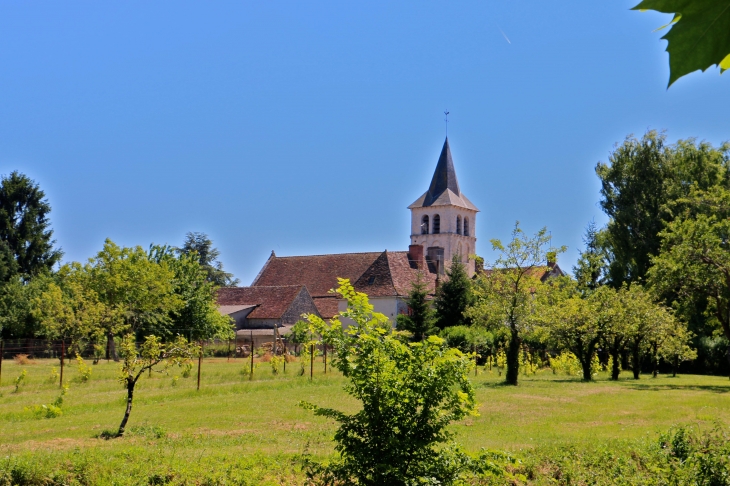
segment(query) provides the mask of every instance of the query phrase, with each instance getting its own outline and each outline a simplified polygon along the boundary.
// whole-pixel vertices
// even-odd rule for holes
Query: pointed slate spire
[[[424,201],[424,206],[429,206],[442,194],[449,188],[457,197],[461,195],[454,167],[449,145],[448,138],[446,138],[428,191]]]

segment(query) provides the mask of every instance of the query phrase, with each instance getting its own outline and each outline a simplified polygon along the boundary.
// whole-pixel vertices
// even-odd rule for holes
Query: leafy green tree
[[[219,286],[234,286],[238,284],[239,280],[234,278],[233,274],[225,272],[222,263],[217,260],[221,252],[213,247],[213,243],[205,233],[195,232],[188,232],[185,237],[185,241],[182,247],[178,249],[179,253],[186,255],[195,253],[200,264],[206,271],[208,280]]]
[[[88,285],[88,280],[80,264],[62,266],[56,277],[39,296],[33,299],[33,314],[41,321],[43,335],[50,339],[61,339],[68,342],[69,356],[74,348],[78,354],[81,350],[81,343],[96,333],[96,327],[103,310],[103,305],[99,300],[97,295]]]
[[[444,346],[444,340],[434,335],[421,342],[407,344],[398,338],[385,315],[374,312],[365,294],[356,292],[347,280],[339,279],[339,292],[348,302],[348,308],[328,325],[315,315],[308,316],[308,320],[320,329],[337,353],[333,364],[347,379],[346,391],[362,402],[362,408],[353,415],[307,403],[300,404],[320,415],[334,419],[340,424],[335,436],[339,458],[327,465],[311,464],[308,472],[326,484],[388,485],[434,484],[453,485],[462,472],[465,455],[449,445],[452,436],[447,430],[448,424],[475,412],[474,390],[468,378],[471,361],[462,351]],[[355,324],[343,330],[339,318],[350,318]]]
[[[169,337],[175,334],[181,334],[193,341],[215,338],[231,338],[233,332],[232,321],[230,317],[221,315],[218,309],[216,295],[218,285],[208,280],[208,274],[194,253],[180,253],[176,256],[174,251],[170,247],[153,245],[149,252],[149,258],[158,264],[168,266],[174,272],[173,290],[182,302],[182,306],[172,313],[172,322],[169,328],[161,328],[156,330],[156,334],[161,337]]]
[[[55,242],[52,238],[53,232],[50,228],[50,222],[48,218],[51,208],[43,192],[36,183],[23,174],[15,171],[0,180],[0,243],[0,276],[5,276],[5,281],[17,272],[28,278],[41,272],[50,271],[62,256],[62,251],[52,248]]]
[[[660,254],[653,260],[654,266],[650,273],[650,283],[662,294],[676,296],[676,301],[695,302],[702,299],[707,301],[707,312],[722,330],[726,338],[730,339],[730,252],[730,191],[716,186],[708,191],[695,190],[686,201],[686,207],[682,215],[670,223],[662,234],[662,245]]]
[[[121,335],[131,332],[141,336],[148,334],[168,334],[174,315],[182,309],[184,303],[180,296],[175,293],[175,273],[170,262],[164,260],[156,263],[141,247],[120,247],[107,238],[102,250],[85,266],[90,276],[90,285],[105,306],[104,312],[100,321],[108,335]]]
[[[719,66],[722,73],[730,67],[730,0],[642,0],[633,10],[653,10],[664,13],[674,13],[673,22],[661,28],[672,27],[662,38],[668,41],[669,64],[670,70],[669,87],[682,76],[697,70],[705,71],[712,66]]]
[[[435,318],[434,311],[428,298],[428,290],[426,284],[423,280],[421,273],[419,273],[415,281],[412,282],[411,289],[405,301],[409,308],[410,314],[401,314],[397,316],[396,329],[411,333],[413,341],[418,342],[422,341],[428,336],[436,333],[438,329],[435,325]]]
[[[591,221],[586,229],[586,233],[583,239],[585,246],[585,250],[581,253],[576,266],[573,269],[578,289],[585,297],[605,283],[606,277],[608,257],[604,241],[605,237],[604,232],[598,229],[594,221]]]
[[[609,267],[609,280],[617,289],[625,282],[641,281],[651,265],[651,256],[657,254],[660,244],[659,232],[663,229],[664,224],[660,216],[662,209],[667,202],[665,183],[669,178],[669,151],[666,145],[666,136],[655,131],[649,131],[639,141],[631,135],[610,154],[608,164],[600,162],[596,167],[596,172],[601,180],[601,207],[610,219],[606,231],[611,253],[611,259]]]
[[[593,363],[597,348],[604,334],[604,321],[600,317],[596,300],[592,295],[584,297],[578,292],[578,283],[568,277],[561,282],[550,285],[547,292],[537,298],[541,301],[535,311],[539,315],[535,318],[544,325],[548,335],[559,349],[566,349],[573,353],[581,364],[584,381],[591,381],[594,372]]]
[[[42,334],[42,328],[40,323],[33,312],[33,300],[41,294],[51,280],[50,275],[40,274],[28,282],[24,282],[21,276],[17,276],[0,286],[0,339],[33,337]]]
[[[550,238],[545,227],[531,237],[527,237],[517,222],[512,233],[512,239],[505,247],[499,239],[491,239],[492,247],[501,254],[492,267],[478,276],[475,287],[476,301],[466,313],[473,321],[488,328],[499,329],[506,326],[509,337],[506,353],[507,357],[506,384],[517,385],[519,373],[519,357],[524,336],[532,332],[538,317],[535,313],[535,294],[546,291],[544,285],[540,280],[547,263]],[[564,247],[554,250],[554,254],[565,251]]]
[[[730,145],[724,144],[717,149],[707,142],[698,143],[693,139],[681,140],[674,145],[667,145],[665,134],[649,130],[640,140],[630,136],[609,155],[609,163],[597,163],[596,172],[601,180],[601,206],[610,219],[605,231],[604,245],[609,261],[608,282],[618,289],[624,283],[643,282],[652,263],[651,259],[658,254],[661,243],[660,233],[683,209],[682,200],[686,198],[693,189],[706,190],[715,186],[730,187]]]
[[[455,254],[452,259],[451,266],[446,271],[446,278],[445,282],[441,283],[436,291],[434,302],[436,325],[440,330],[450,326],[465,325],[470,325],[470,319],[464,314],[468,307],[473,303],[474,297],[472,291],[472,283],[466,271],[466,266],[462,263],[460,255]]]
[[[164,343],[157,337],[153,335],[147,335],[138,350],[134,334],[128,334],[123,338],[120,350],[123,359],[119,379],[127,391],[127,403],[125,413],[116,435],[118,437],[123,436],[132,409],[134,392],[136,384],[146,371],[166,372],[167,368],[173,365],[180,366],[199,354],[200,349],[196,344],[188,343],[184,337],[180,336],[172,342]]]

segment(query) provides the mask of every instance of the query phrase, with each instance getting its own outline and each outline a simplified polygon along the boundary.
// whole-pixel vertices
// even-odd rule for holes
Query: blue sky
[[[409,238],[409,205],[427,189],[444,137],[443,109],[450,110],[449,137],[462,190],[481,210],[477,220],[477,252],[492,260],[490,238],[507,239],[516,219],[529,233],[547,225],[556,244],[570,247],[560,261],[568,268],[575,262],[586,223],[606,221],[598,206],[599,184],[593,170],[628,133],[643,134],[648,128],[665,129],[670,140],[695,136],[717,144],[730,138],[730,76],[715,70],[689,75],[667,90],[668,63],[664,40],[651,31],[669,20],[663,15],[628,11],[636,1],[447,1],[355,2],[20,2],[0,1],[0,174],[21,170],[42,185],[53,208],[52,224],[66,260],[85,260],[99,250],[106,236],[123,245],[180,244],[187,231],[205,231],[221,251],[223,264],[247,286],[273,249],[280,255],[407,249]]]

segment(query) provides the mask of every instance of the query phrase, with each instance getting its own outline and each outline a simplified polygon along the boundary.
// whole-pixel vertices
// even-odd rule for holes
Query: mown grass
[[[50,383],[51,367],[58,366],[58,360],[39,360],[27,366],[4,360],[0,388],[0,457],[15,464],[17,471],[47,475],[70,470],[69,477],[78,477],[79,468],[88,468],[89,484],[164,484],[185,478],[201,478],[198,484],[302,484],[303,478],[297,458],[306,453],[322,459],[333,454],[334,424],[295,405],[303,400],[352,412],[359,405],[342,391],[344,379],[331,370],[324,376],[321,362],[316,365],[314,381],[298,374],[298,363],[288,363],[287,372],[274,377],[267,363],[260,363],[251,381],[245,371],[248,361],[211,357],[203,361],[201,389],[196,391],[196,369],[185,379],[178,368],[140,379],[126,437],[112,440],[97,438],[103,430],[116,430],[124,412],[126,394],[116,379],[119,364],[104,361],[94,366],[90,382],[79,383],[76,363],[66,366],[64,378],[70,383],[60,418],[36,418],[30,407],[50,403],[60,394],[58,383]],[[616,383],[599,374],[595,383],[583,383],[577,378],[555,375],[548,370],[521,379],[520,387],[505,387],[496,373],[483,372],[474,378],[480,414],[453,425],[457,440],[471,453],[485,448],[509,451],[517,456],[564,446],[586,450],[608,444],[623,444],[656,439],[660,433],[679,423],[703,429],[730,424],[730,381],[724,377],[689,376],[630,379],[628,375]],[[13,381],[25,369],[27,378],[16,394]]]

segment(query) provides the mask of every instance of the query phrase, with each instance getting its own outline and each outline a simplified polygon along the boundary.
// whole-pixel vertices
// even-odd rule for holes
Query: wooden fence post
[[[312,381],[313,375],[313,368],[314,358],[315,348],[314,344],[310,344],[310,381]]]
[[[324,374],[328,373],[327,372],[327,344],[324,344],[323,356],[324,370]]]
[[[253,378],[254,366],[254,344],[252,331],[250,331],[250,338],[251,342],[250,349],[250,380],[254,379]]]
[[[60,376],[59,386],[63,388],[63,373],[64,369],[65,349],[65,340],[62,339],[61,354]]]
[[[197,377],[197,390],[201,389],[200,388],[201,368],[203,352],[203,342],[201,339],[200,344],[200,348],[198,364]]]

